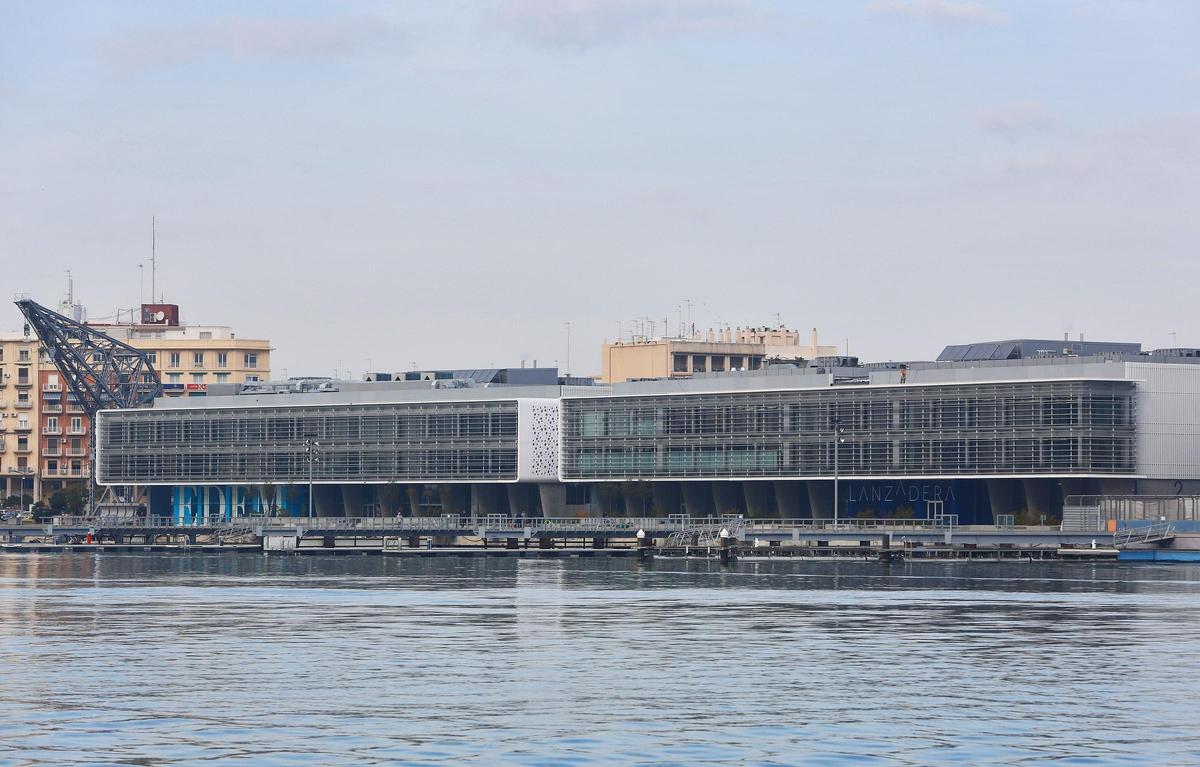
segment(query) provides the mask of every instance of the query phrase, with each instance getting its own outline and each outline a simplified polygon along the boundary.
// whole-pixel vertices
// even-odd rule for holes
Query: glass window
[[[182,382],[182,373],[168,373],[168,383],[177,384]]]
[[[222,368],[226,368],[228,365],[228,354],[225,352],[217,352],[217,367]]]
[[[692,360],[692,366],[693,372],[707,372],[707,358],[703,355],[693,355]]]
[[[244,353],[244,368],[253,369],[257,367],[257,353]]]
[[[205,373],[191,373],[191,382],[197,384],[203,384],[205,381]]]
[[[180,367],[181,363],[181,354],[178,352],[169,352],[169,358],[168,366],[174,368]]]
[[[193,367],[201,368],[204,367],[204,352],[194,352],[193,357]]]

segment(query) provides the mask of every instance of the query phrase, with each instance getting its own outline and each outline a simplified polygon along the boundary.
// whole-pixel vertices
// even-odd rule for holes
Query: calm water
[[[729,570],[707,562],[555,561],[170,555],[0,555],[0,765],[208,765],[216,761],[260,765],[484,764],[489,765],[764,764],[1200,764],[1200,567],[1156,565],[910,563],[889,569],[871,563],[739,563]]]

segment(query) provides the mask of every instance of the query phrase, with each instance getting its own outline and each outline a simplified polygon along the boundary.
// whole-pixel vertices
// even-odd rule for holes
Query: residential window
[[[182,373],[168,373],[168,383],[177,384],[182,383]]]
[[[228,382],[229,377],[229,373],[215,373],[215,379],[216,383],[224,383]]]
[[[59,429],[59,422],[58,417],[54,416],[47,417],[46,428],[47,433],[56,433]]]
[[[193,355],[193,367],[200,368],[204,367],[204,352],[195,352]]]
[[[30,362],[30,354],[28,348],[21,348],[18,353],[18,362]]]
[[[17,402],[21,405],[30,405],[30,398],[28,392],[23,391],[18,393]]]
[[[227,352],[217,352],[217,368],[228,368],[228,356]]]
[[[168,359],[168,366],[172,368],[176,368],[180,367],[181,363],[181,354],[178,352],[170,352]]]
[[[92,355],[92,362],[98,364],[104,362],[104,356],[102,352],[94,352]]]
[[[78,455],[82,454],[82,440],[77,437],[73,437],[70,441],[69,449],[72,455]]]
[[[17,451],[24,451],[29,449],[29,441],[28,437],[24,436],[18,436],[17,443]]]
[[[81,417],[76,416],[71,418],[70,425],[70,429],[72,433],[82,433],[83,430],[82,419]]]
[[[256,375],[247,375],[245,379],[246,382],[258,382],[260,378]]]
[[[29,416],[25,414],[18,415],[18,428],[24,429],[28,429],[30,425]]]
[[[58,473],[58,460],[50,460],[46,462],[47,469],[47,473],[52,475]]]
[[[244,367],[248,369],[255,369],[257,366],[257,353],[244,353]]]
[[[28,368],[18,368],[18,384],[29,384],[30,380]]]
[[[151,365],[157,365],[157,351],[150,351],[146,352],[147,358]]]
[[[59,441],[57,437],[48,437],[45,441],[45,447],[47,452],[52,453],[57,452],[59,448]]]
[[[191,382],[195,384],[203,384],[205,381],[205,373],[191,373]]]
[[[3,362],[4,358],[4,347],[0,346],[0,362]]]

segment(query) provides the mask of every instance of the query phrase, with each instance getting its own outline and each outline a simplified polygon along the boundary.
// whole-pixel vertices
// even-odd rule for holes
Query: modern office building
[[[1200,362],[1188,349],[1142,353],[1139,348],[1084,356],[1035,355],[1019,358],[841,367],[786,366],[590,387],[473,383],[464,379],[378,383],[317,382],[254,387],[199,399],[160,399],[152,410],[105,412],[98,421],[100,482],[151,487],[151,511],[189,519],[200,510],[231,515],[269,507],[300,516],[307,507],[307,471],[312,468],[318,515],[477,513],[542,514],[735,514],[813,518],[957,515],[961,524],[990,522],[1001,513],[1029,519],[1056,518],[1067,495],[1200,493]],[[308,464],[307,434],[321,444],[318,463]]]
[[[177,400],[162,398],[153,409],[102,412],[99,417],[99,480],[104,484],[148,486],[151,510],[188,520],[199,514],[234,516],[254,511],[306,515],[311,478],[313,511],[320,516],[358,516],[374,514],[531,513],[546,508],[565,514],[565,489],[558,481],[558,386],[469,387],[460,379],[448,382],[351,383],[310,380],[288,385],[256,387],[236,395]]]

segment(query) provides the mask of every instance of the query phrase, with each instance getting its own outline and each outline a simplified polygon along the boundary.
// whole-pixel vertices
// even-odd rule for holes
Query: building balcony
[[[42,391],[48,393],[61,392],[62,388],[60,384],[54,384],[48,383],[42,386]]]
[[[71,427],[67,429],[66,433],[70,435],[83,435],[87,434],[87,429],[84,425],[80,427]]]
[[[31,400],[19,400],[13,403],[13,407],[17,409],[31,409],[33,404]]]
[[[14,431],[19,432],[32,432],[32,424],[26,423],[18,423],[12,427]]]
[[[62,447],[52,448],[44,447],[41,452],[42,457],[61,457],[62,453]]]
[[[18,444],[13,451],[17,454],[32,454],[32,449],[28,445],[24,446]]]
[[[68,448],[66,451],[66,455],[69,457],[85,457],[87,454],[87,450],[83,448]]]
[[[42,431],[42,435],[53,436],[57,436],[62,434],[62,431],[60,427],[45,427]]]
[[[34,385],[32,379],[23,379],[19,378],[12,382],[16,387],[21,388],[30,388]]]
[[[62,405],[58,404],[43,404],[42,410],[46,413],[62,413]],[[4,405],[0,404],[0,408]]]
[[[85,468],[79,469],[71,468],[68,474],[64,474],[64,476],[79,477],[86,477],[90,476],[89,471],[85,466]],[[64,469],[62,471],[66,472],[68,470]]]

